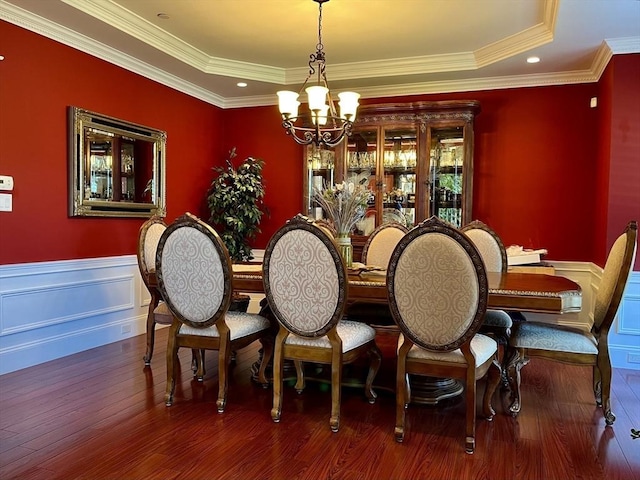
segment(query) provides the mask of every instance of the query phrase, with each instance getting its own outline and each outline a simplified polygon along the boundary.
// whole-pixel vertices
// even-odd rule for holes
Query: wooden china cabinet
[[[354,260],[358,258],[367,236],[380,224],[396,221],[410,228],[434,214],[460,228],[472,219],[473,177],[473,132],[474,118],[480,111],[479,101],[464,101],[446,101],[393,104],[365,105],[359,108],[352,135],[334,150],[324,150],[307,147],[304,165],[304,189],[303,211],[313,218],[319,218],[322,213],[313,203],[311,196],[314,187],[346,180],[367,184],[373,193],[365,219],[360,222],[352,240],[354,247]]]

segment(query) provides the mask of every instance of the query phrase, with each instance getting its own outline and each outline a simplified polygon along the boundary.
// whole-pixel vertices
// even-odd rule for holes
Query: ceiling
[[[640,0],[332,0],[322,6],[322,35],[330,90],[356,90],[363,98],[590,82],[596,82],[613,54],[640,53]],[[277,104],[275,92],[284,89],[299,90],[307,75],[309,55],[315,52],[318,39],[318,3],[307,0],[0,0],[0,18],[101,58],[223,108]],[[527,64],[526,57],[540,56],[540,63]],[[235,85],[240,81],[248,83],[244,89]]]

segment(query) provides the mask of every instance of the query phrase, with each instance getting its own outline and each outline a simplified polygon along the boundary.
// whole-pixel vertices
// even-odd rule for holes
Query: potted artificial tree
[[[234,147],[230,152],[225,167],[212,167],[218,175],[213,179],[207,194],[207,203],[210,214],[209,223],[215,227],[228,250],[232,261],[237,262],[249,261],[253,258],[250,243],[260,231],[259,224],[262,216],[266,211],[263,201],[265,192],[262,175],[263,161],[255,158],[249,157],[235,169],[231,161],[236,155]]]
[[[250,243],[260,231],[259,225],[262,215],[267,212],[263,202],[265,192],[262,175],[263,161],[249,156],[235,169],[231,160],[236,156],[235,147],[230,152],[225,167],[212,167],[216,174],[207,192],[207,203],[210,215],[209,222],[217,231],[226,247],[233,262],[245,262],[253,259]],[[236,298],[234,308],[245,308],[244,303],[248,306],[249,297],[243,298]]]

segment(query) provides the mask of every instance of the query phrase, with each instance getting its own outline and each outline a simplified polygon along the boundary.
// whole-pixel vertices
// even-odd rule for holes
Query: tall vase
[[[351,242],[351,237],[347,234],[343,233],[339,233],[336,239],[338,248],[345,262],[346,267],[348,268],[352,267],[353,255],[353,248]]]

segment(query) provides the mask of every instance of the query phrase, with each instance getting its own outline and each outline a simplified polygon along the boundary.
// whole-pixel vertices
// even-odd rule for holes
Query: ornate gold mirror
[[[139,125],[85,110],[77,107],[69,107],[68,115],[69,123],[69,216],[149,217],[156,215],[165,216],[165,164],[166,132]]]

